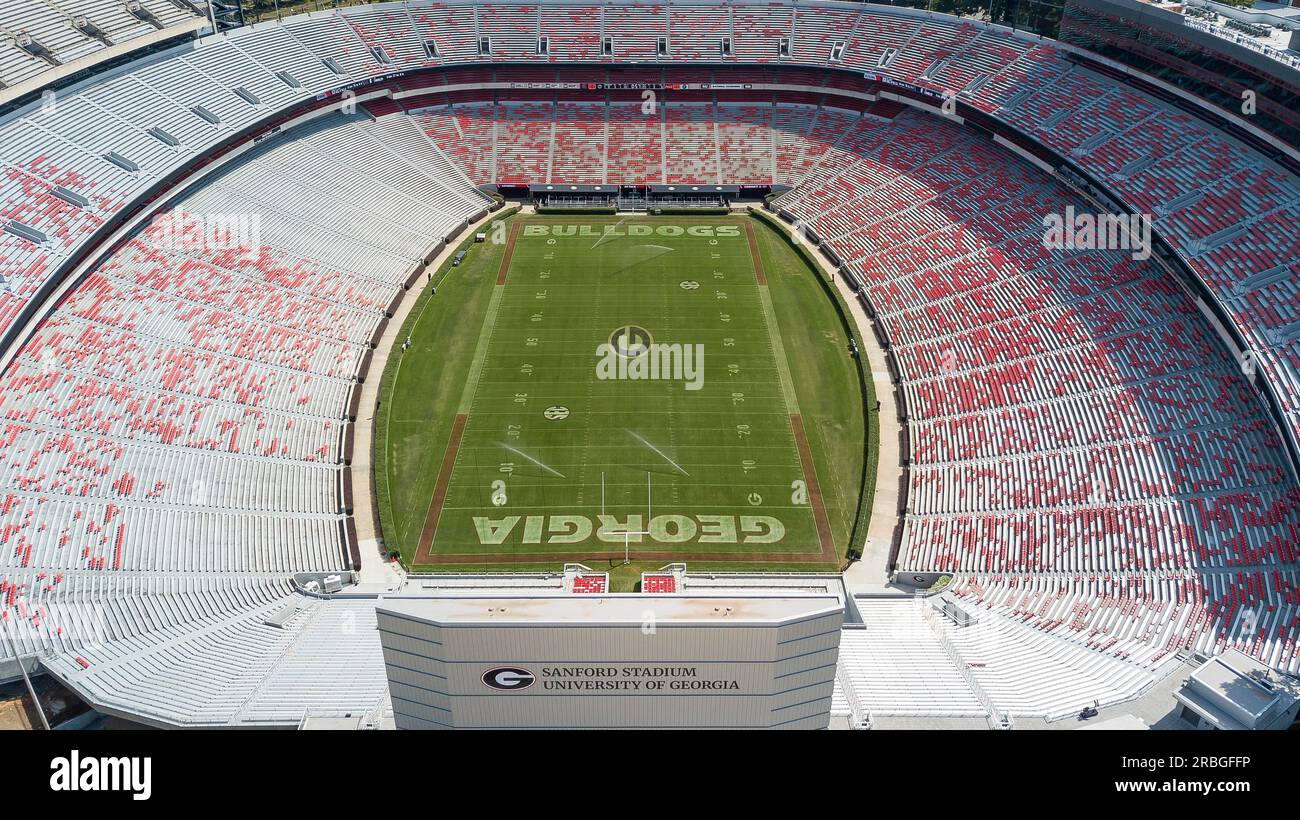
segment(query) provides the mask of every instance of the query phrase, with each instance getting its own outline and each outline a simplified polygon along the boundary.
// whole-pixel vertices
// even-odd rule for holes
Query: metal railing
[[[851,722],[851,728],[856,730],[861,729],[869,730],[873,728],[873,721],[869,710],[859,700],[848,673],[841,666],[837,665],[836,677],[841,686],[841,690],[849,706]]]
[[[985,711],[990,728],[997,729],[1012,729],[1014,722],[1010,713],[999,711],[993,701],[984,690],[938,622],[933,608],[927,604],[922,608],[922,615],[951,661]]]

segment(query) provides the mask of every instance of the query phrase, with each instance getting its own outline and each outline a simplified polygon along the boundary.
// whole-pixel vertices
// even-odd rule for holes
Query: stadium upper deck
[[[208,25],[206,3],[201,0],[140,0],[136,3],[113,0],[9,0],[0,5],[0,104],[15,100],[43,86],[110,61],[126,57],[134,51],[198,32]]]
[[[2,122],[7,189],[0,210],[8,223],[0,245],[6,281],[0,288],[0,331],[7,340],[19,315],[28,316],[90,241],[102,239],[128,204],[214,147],[325,91],[365,84],[381,76],[433,66],[468,63],[531,62],[783,64],[841,68],[940,93],[946,92],[1049,147],[1082,168],[1137,211],[1155,213],[1157,225],[1224,307],[1250,352],[1247,358],[1268,376],[1292,435],[1300,428],[1300,325],[1290,290],[1300,252],[1294,230],[1300,193],[1294,176],[1205,123],[1124,85],[1079,68],[1066,47],[967,21],[876,7],[761,4],[585,7],[576,3],[502,7],[440,4],[383,4],[302,16],[200,40],[114,76],[77,85],[53,107],[32,107]],[[97,120],[117,126],[107,130],[89,125]],[[788,39],[789,58],[781,57],[782,39]]]

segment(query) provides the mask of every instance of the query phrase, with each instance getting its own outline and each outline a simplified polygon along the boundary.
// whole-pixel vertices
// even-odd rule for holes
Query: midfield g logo
[[[637,358],[650,351],[653,341],[652,337],[648,330],[634,325],[626,325],[616,329],[610,334],[608,344],[613,353],[625,358]]]
[[[628,324],[615,329],[608,337],[608,342],[600,344],[596,350],[597,361],[596,376],[598,380],[676,380],[686,382],[683,389],[696,392],[703,387],[704,371],[704,346],[700,344],[656,344],[646,328]]]
[[[516,667],[499,667],[486,671],[482,676],[482,681],[487,687],[502,691],[519,691],[530,687],[536,680],[535,675],[528,670]]]

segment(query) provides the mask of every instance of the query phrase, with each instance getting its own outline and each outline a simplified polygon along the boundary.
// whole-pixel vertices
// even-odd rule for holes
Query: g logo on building
[[[626,358],[637,358],[648,352],[653,342],[650,332],[643,328],[633,325],[625,325],[612,332],[609,337],[609,343],[615,353]]]
[[[486,671],[482,676],[482,680],[485,685],[490,688],[503,691],[519,691],[530,687],[535,681],[535,675],[528,670],[516,667],[499,667]]]

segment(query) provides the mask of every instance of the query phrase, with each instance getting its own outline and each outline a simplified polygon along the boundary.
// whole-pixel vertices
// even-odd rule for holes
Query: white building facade
[[[715,596],[611,594],[526,597],[399,597],[379,601],[377,619],[396,726],[407,729],[480,728],[505,729],[576,728],[757,728],[820,729],[828,726],[845,605],[834,595]]]

